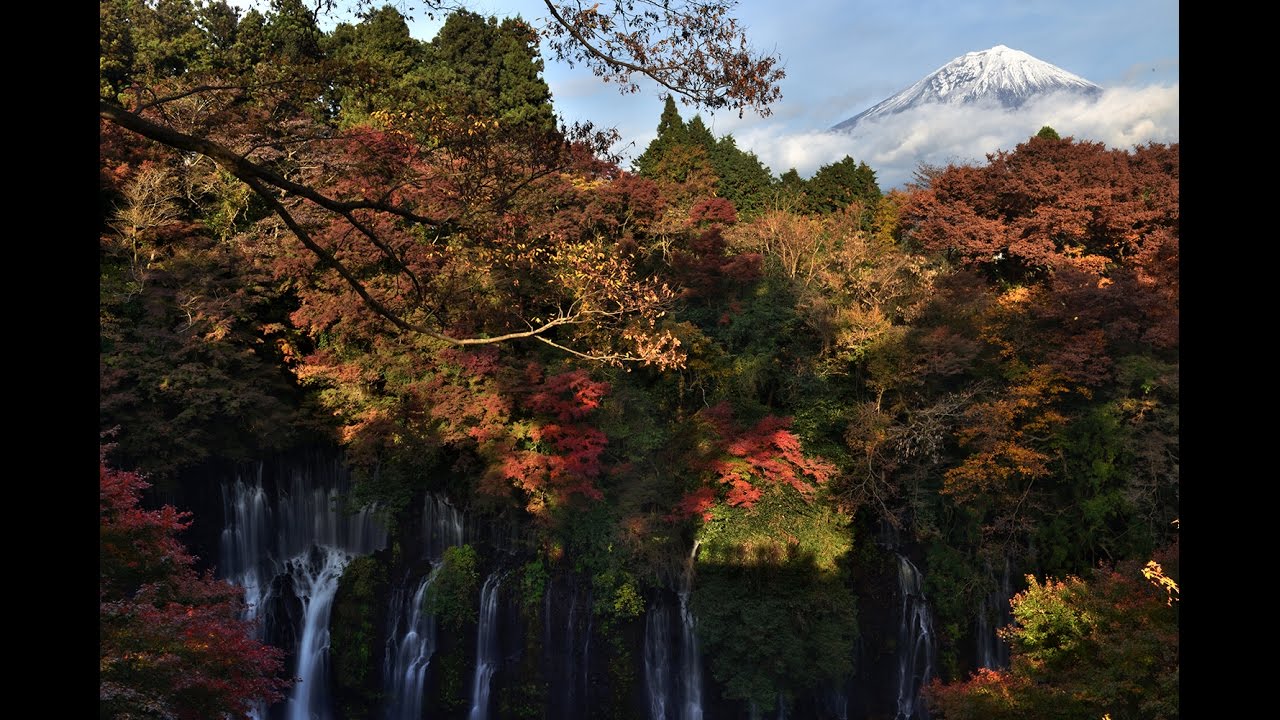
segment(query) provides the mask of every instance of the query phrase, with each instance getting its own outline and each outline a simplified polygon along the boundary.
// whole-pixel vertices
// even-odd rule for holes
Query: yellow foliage
[[[1031,297],[1031,291],[1028,287],[1022,286],[1009,289],[1000,296],[998,301],[1000,305],[1008,307],[1009,306],[1021,304],[1027,302]]]
[[[1167,605],[1171,606],[1174,601],[1178,600],[1179,588],[1175,580],[1166,576],[1160,564],[1154,560],[1150,560],[1142,570],[1143,576],[1158,587],[1163,587],[1166,591],[1168,596]]]

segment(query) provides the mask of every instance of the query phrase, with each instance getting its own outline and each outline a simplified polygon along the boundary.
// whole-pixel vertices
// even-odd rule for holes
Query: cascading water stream
[[[921,689],[932,678],[934,653],[932,623],[926,597],[923,591],[923,577],[917,568],[904,556],[898,554],[899,576],[899,589],[902,596],[902,609],[898,636],[897,709],[896,720],[929,720],[926,705],[918,702]]]
[[[294,687],[289,702],[287,720],[311,720],[316,717],[324,717],[327,692],[327,659],[329,647],[329,621],[333,602],[341,575],[352,557],[341,550],[331,547],[316,548],[308,557],[300,557],[290,562],[290,574],[295,592],[304,605],[304,619],[297,655],[297,667],[294,674],[300,679]]]
[[[404,619],[403,634],[396,637],[401,628],[394,628],[388,642],[384,674],[386,682],[386,716],[388,720],[417,720],[421,717],[426,673],[436,646],[436,625],[433,616],[422,612],[428,591],[437,577],[442,566],[437,564],[431,572],[421,580],[406,607],[404,601],[406,593],[404,588],[397,589],[393,598],[393,619]]]
[[[644,668],[650,720],[672,720],[669,714],[673,690],[670,672],[671,664],[671,651],[669,645],[671,626],[669,610],[665,604],[655,603],[646,612],[646,624],[644,654]]]
[[[498,591],[501,581],[501,577],[496,571],[487,578],[481,590],[480,603],[480,612],[477,631],[477,646],[475,672],[473,677],[472,704],[469,720],[487,720],[490,696],[490,683],[498,662],[499,649],[497,639],[498,621]]]
[[[1006,557],[998,589],[988,595],[979,609],[977,620],[976,638],[977,646],[977,660],[980,667],[991,669],[1007,669],[1009,665],[1009,646],[997,636],[998,629],[1012,622],[1010,600],[1013,596],[1011,580],[1011,561]]]
[[[679,605],[679,649],[673,648],[670,640],[673,634],[672,611],[664,593],[660,593],[648,607],[645,621],[644,664],[645,686],[650,720],[702,720],[703,714],[701,660],[696,631],[696,620],[690,603],[695,562],[701,541],[696,541],[686,561],[684,570],[676,579],[676,595]]]
[[[383,666],[385,697],[385,719],[390,720],[419,720],[422,715],[426,677],[437,642],[435,617],[422,611],[427,595],[442,567],[441,561],[446,548],[463,545],[464,521],[462,512],[439,495],[428,494],[424,501],[422,538],[426,557],[432,564],[432,570],[419,581],[411,595],[408,580],[393,591],[388,617],[392,624],[389,630]]]
[[[222,493],[226,524],[221,535],[221,570],[224,578],[244,589],[246,605],[245,611],[246,619],[257,619],[270,590],[270,579],[262,576],[262,561],[269,551],[270,543],[266,536],[270,532],[271,519],[265,491],[261,484],[261,467],[259,467],[257,482],[248,486],[238,478],[234,484],[223,484]],[[260,633],[266,628],[259,626]]]
[[[577,572],[555,573],[549,578],[543,594],[542,655],[541,677],[546,686],[549,711],[554,717],[593,717],[592,705],[595,700],[589,676],[593,626],[593,597],[589,582]]]
[[[342,512],[339,502],[347,479],[336,461],[326,464],[291,468],[289,483],[277,482],[273,493],[265,488],[263,463],[258,464],[255,477],[247,481],[242,476],[223,486],[225,526],[221,538],[221,576],[245,589],[246,617],[263,617],[262,636],[268,636],[275,618],[266,612],[278,587],[288,586],[304,611],[298,626],[292,629],[297,640],[294,687],[285,713],[288,720],[330,720],[328,677],[329,616],[342,572],[351,559],[385,547],[388,533],[375,519],[375,508],[367,507],[353,513]],[[254,714],[264,716],[263,707]],[[288,577],[286,584],[276,581]]]
[[[464,545],[464,516],[462,512],[443,497],[434,493],[429,493],[424,500],[423,513],[423,535],[425,555],[434,564],[438,564],[447,548]]]
[[[271,527],[271,517],[266,495],[261,483],[262,466],[258,465],[256,482],[247,485],[238,477],[233,484],[225,483],[221,487],[225,524],[220,540],[220,568],[223,578],[244,589],[245,603],[244,618],[250,620],[257,620],[271,594],[271,577],[265,577],[263,566],[272,543],[266,539]],[[254,720],[260,720],[266,716],[267,706],[259,701],[248,715]],[[266,622],[257,624],[257,639],[265,641],[267,634]]]
[[[682,649],[681,653],[683,702],[681,709],[680,720],[702,720],[703,715],[702,698],[701,660],[696,633],[696,620],[689,603],[692,586],[693,568],[700,542],[696,540],[691,551],[678,595],[679,599],[682,624]]]

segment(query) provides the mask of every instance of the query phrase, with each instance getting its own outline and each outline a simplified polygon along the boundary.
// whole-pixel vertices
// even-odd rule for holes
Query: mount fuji
[[[1031,99],[1052,93],[1064,92],[1095,98],[1103,92],[1101,87],[1085,79],[1021,51],[1001,45],[985,50],[968,53],[953,60],[911,86],[868,109],[831,127],[831,131],[850,132],[862,121],[889,116],[929,104],[993,104],[1010,109],[1019,107]]]

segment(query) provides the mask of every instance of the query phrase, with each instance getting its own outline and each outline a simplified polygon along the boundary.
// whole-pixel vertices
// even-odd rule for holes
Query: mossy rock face
[[[500,716],[517,720],[537,720],[547,717],[546,687],[536,681],[526,681],[506,686],[501,689],[499,698]]]
[[[644,716],[637,711],[633,699],[636,693],[636,670],[638,662],[621,638],[616,636],[608,643],[610,650],[608,664],[609,687],[606,696],[610,720],[641,720]]]
[[[385,640],[381,631],[385,626],[385,599],[390,591],[387,567],[374,556],[354,558],[346,567],[335,596],[330,625],[330,657],[335,703],[345,717],[373,717],[382,701],[379,672]]]
[[[449,632],[458,633],[477,622],[480,587],[479,569],[481,560],[475,548],[469,544],[447,548],[444,552],[441,568],[427,595],[425,610],[436,617],[442,629]]]
[[[507,683],[501,688],[499,700],[500,716],[517,720],[538,720],[551,717],[549,690],[544,657],[544,599],[550,580],[547,565],[540,556],[523,565],[516,574],[517,593],[516,600],[523,630],[523,651],[519,661],[518,680]]]
[[[522,567],[518,576],[519,588],[519,595],[518,600],[521,613],[532,629],[536,628],[540,619],[544,598],[550,578],[546,564],[540,556],[527,563]]]
[[[457,646],[437,655],[432,661],[438,663],[439,673],[438,700],[439,708],[451,715],[460,712],[464,712],[470,704],[468,684],[471,678],[469,672],[472,659],[467,657],[461,646]]]

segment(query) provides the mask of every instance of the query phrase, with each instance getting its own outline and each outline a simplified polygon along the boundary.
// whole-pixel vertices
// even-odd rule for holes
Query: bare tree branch
[[[440,220],[420,215],[390,203],[364,199],[341,201],[330,198],[305,185],[291,181],[275,172],[209,139],[186,134],[150,121],[117,105],[100,100],[100,116],[105,119],[133,132],[175,149],[198,153],[207,156],[240,180],[256,179],[303,198],[351,220],[350,212],[365,209],[387,212],[413,222],[434,226],[441,225]]]
[[[689,102],[713,109],[726,107],[740,111],[749,107],[762,116],[770,115],[769,105],[782,96],[778,83],[786,76],[777,56],[756,53],[748,45],[741,26],[728,13],[737,0],[622,0],[611,3],[613,9],[602,11],[599,1],[586,8],[581,0],[570,3],[543,0],[552,18],[544,30],[552,49],[562,60],[584,62],[605,82],[618,82],[622,93],[639,90],[630,77],[634,74],[645,75],[664,88]]]
[[[372,296],[351,270],[326,249],[317,243],[275,196],[259,179],[250,177],[241,179],[265,202],[299,240],[325,264],[337,271],[366,304],[379,315],[401,330],[418,333],[457,346],[486,345],[528,338],[536,338],[556,327],[577,321],[573,316],[555,318],[529,330],[482,338],[454,338],[422,325],[406,321]]]
[[[271,187],[302,198],[340,215],[391,259],[398,260],[398,256],[366,225],[353,216],[353,210],[364,209],[383,211],[414,221],[435,226],[438,222],[386,203],[363,200],[342,202],[325,196],[306,186],[295,183],[213,141],[185,134],[157,124],[109,103],[101,102],[101,117],[143,136],[174,148],[204,155],[247,184],[284,223],[301,243],[327,266],[336,271],[370,309],[399,329],[420,334],[456,346],[485,345],[530,338],[536,338],[562,350],[589,359],[611,361],[644,359],[622,354],[594,355],[577,351],[541,337],[559,326],[583,323],[588,315],[618,316],[621,312],[573,310],[526,330],[488,337],[456,338],[429,327],[406,320],[375,298],[353,272],[331,252],[318,243],[276,196]]]

